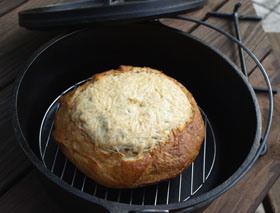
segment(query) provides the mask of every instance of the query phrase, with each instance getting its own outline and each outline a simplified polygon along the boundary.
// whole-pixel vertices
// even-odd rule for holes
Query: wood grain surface
[[[273,121],[268,141],[268,150],[266,154],[257,161],[252,169],[242,178],[240,182],[219,198],[210,205],[205,212],[209,213],[214,211],[219,212],[254,212],[266,195],[266,193],[272,186],[279,176],[280,166],[280,128],[279,124],[280,120],[280,98],[278,94],[274,96],[274,112]],[[280,68],[273,54],[271,54],[262,61],[262,65],[264,66],[274,88],[279,90],[280,88],[279,81],[280,83],[280,78],[279,73],[275,72],[275,70],[279,70]],[[263,118],[263,129],[265,126],[268,113],[268,95],[264,93],[257,94],[260,105]],[[266,86],[261,75],[260,74],[258,69],[256,68],[249,78],[249,80],[253,86],[262,87]],[[241,196],[231,196],[236,194]]]
[[[61,33],[61,32],[32,31],[23,28],[18,25],[18,12],[27,9],[46,5],[46,1],[36,0],[29,0],[29,1],[21,5],[0,17],[0,59],[0,89],[6,86],[12,82],[15,78],[17,74],[21,71],[25,61],[41,46],[52,38]],[[53,4],[57,3],[64,2],[63,0],[58,1],[49,0],[47,4]],[[9,3],[14,1],[5,1],[1,3],[11,4]]]
[[[37,212],[38,213],[57,213],[61,211],[57,204],[53,201],[45,191],[45,189],[42,185],[37,176],[35,171],[28,173],[24,176],[11,188],[1,197],[0,202],[1,212],[18,213],[18,212],[23,213]],[[26,196],[21,196],[24,194]]]
[[[26,2],[28,0],[12,0],[14,1],[8,0],[1,0],[0,3],[0,16],[2,16],[7,13],[14,9],[15,8],[16,8],[20,5]]]
[[[240,29],[242,41],[256,56],[261,61],[267,54],[271,48],[269,44],[268,40],[261,26],[261,22],[249,21],[239,21],[240,25]],[[240,64],[239,58],[238,49],[237,45],[230,42],[227,37],[221,36],[217,33],[213,31],[209,31],[204,28],[206,27],[200,27],[191,33],[200,38],[218,49],[227,56],[231,59],[238,65]],[[223,30],[231,34],[231,35],[235,35],[233,20],[225,20],[221,18],[213,18],[207,18],[207,23],[214,25]],[[242,1],[243,5],[239,10],[239,14],[255,15],[255,12],[250,1]],[[239,0],[232,0],[223,5],[217,12],[225,12],[233,10],[235,4],[239,2]],[[255,66],[255,63],[245,54],[246,65],[249,73]]]
[[[26,157],[20,148],[14,135],[12,124],[12,120],[11,101],[12,93],[14,84],[10,84],[10,85],[0,91],[0,127],[1,131],[0,138],[0,145],[1,143],[0,150],[0,196],[6,192],[14,183],[16,181],[27,171],[27,169],[31,167],[31,163]]]
[[[22,10],[48,4],[63,2],[63,0],[48,0],[48,2],[37,0],[18,0],[14,1],[0,0],[0,98],[0,126],[1,130],[0,143],[0,212],[63,212],[51,199],[44,189],[41,183],[37,178],[31,164],[19,147],[13,132],[11,117],[11,100],[14,84],[14,80],[31,54],[46,42],[61,33],[56,31],[48,32],[35,32],[27,30],[18,26],[17,13]],[[274,117],[268,142],[268,151],[266,155],[257,160],[256,164],[240,182],[212,203],[204,212],[254,212],[280,174],[280,128],[279,124],[280,120],[280,104],[279,94],[274,96]],[[273,53],[277,55],[277,51],[272,50],[270,43],[259,22],[245,21],[240,21],[240,27],[244,44],[259,58],[267,72],[274,88],[280,90],[279,65]],[[213,31],[205,29],[205,27],[191,23],[168,19],[163,19],[163,23],[190,33],[207,42],[228,56],[228,57],[239,65],[239,57],[237,53],[237,46],[226,38]],[[236,0],[212,0],[201,10],[184,15],[197,19],[203,20],[220,28],[233,35],[235,35],[232,21],[206,16],[207,11],[211,10],[223,12],[232,13],[235,3],[240,2]],[[246,62],[247,68],[250,73],[249,81],[255,86],[264,86],[262,78],[258,69],[251,59],[246,55]],[[260,104],[264,122],[267,117],[267,94],[262,93],[257,95]],[[250,0],[242,0],[243,5],[240,9],[240,14],[254,15],[255,13]],[[275,44],[279,43],[278,36],[275,40]]]
[[[280,34],[278,33],[267,33],[267,35],[271,44],[274,56],[275,56],[279,63],[280,61]]]
[[[201,20],[205,20],[207,19],[207,15],[206,15],[208,11],[216,11],[225,4],[228,0],[212,0],[208,2],[207,6],[205,6],[201,9],[197,11],[195,11],[181,16],[185,16],[190,17],[194,19]],[[197,24],[180,20],[168,19],[162,19],[162,23],[174,28],[185,31],[186,32],[190,32],[197,28],[198,26]]]
[[[280,212],[280,179],[278,176],[278,179],[274,184],[268,193],[263,202],[264,204],[264,206],[267,212]],[[280,34],[278,33],[267,33],[267,35],[271,44],[272,48],[272,52],[275,57],[277,61],[278,62],[273,62],[279,64],[280,60]],[[274,150],[275,154],[279,156],[279,147],[277,151],[277,149]],[[275,73],[279,73],[280,69],[280,68],[277,68],[277,72]],[[278,103],[276,99],[276,103],[279,107],[279,101]],[[278,116],[277,115],[273,117],[277,119]],[[277,144],[279,144],[280,142],[279,140]],[[274,147],[271,147],[271,149],[274,149]],[[275,85],[277,83],[274,83],[274,87]],[[277,122],[276,120],[276,124],[277,126]],[[273,81],[276,82],[276,80]]]
[[[268,213],[269,212],[273,212],[277,213],[280,212],[280,178],[278,178],[278,179],[274,185],[272,187],[268,193],[268,194],[263,203],[264,203],[264,206]]]

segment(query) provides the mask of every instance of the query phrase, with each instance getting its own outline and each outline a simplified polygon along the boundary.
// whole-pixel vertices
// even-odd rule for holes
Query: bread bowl
[[[191,93],[176,80],[155,69],[144,67],[121,66],[116,70],[110,70],[93,76],[91,80],[63,96],[60,100],[60,107],[56,113],[54,121],[55,129],[52,135],[62,151],[75,166],[90,178],[102,185],[114,188],[134,188],[160,182],[175,177],[189,167],[198,154],[205,134],[204,123],[198,107]]]

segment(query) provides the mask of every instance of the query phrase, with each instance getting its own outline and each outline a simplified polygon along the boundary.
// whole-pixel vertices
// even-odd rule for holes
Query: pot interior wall
[[[217,154],[214,169],[205,186],[200,190],[200,194],[217,186],[230,177],[240,166],[247,156],[254,142],[257,125],[256,111],[252,96],[245,83],[232,65],[215,51],[199,42],[179,32],[157,25],[144,23],[138,24],[90,29],[80,31],[55,42],[44,51],[33,61],[24,75],[19,88],[17,107],[19,121],[24,137],[34,153],[40,158],[38,140],[38,136],[41,120],[48,107],[59,94],[70,86],[97,73],[123,65],[147,66],[161,70],[181,82],[194,96],[198,104],[204,111],[213,126],[217,145]]]

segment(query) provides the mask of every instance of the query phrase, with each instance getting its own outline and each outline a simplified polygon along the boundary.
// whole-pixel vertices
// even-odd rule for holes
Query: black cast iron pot
[[[39,172],[43,182],[47,185],[51,196],[56,198],[65,210],[88,212],[110,211],[115,212],[153,212],[161,210],[163,212],[181,211],[185,212],[200,211],[224,192],[233,186],[248,170],[252,165],[258,149],[261,136],[261,120],[260,111],[254,91],[246,79],[236,66],[227,58],[216,50],[199,40],[185,33],[164,26],[160,24],[147,22],[125,25],[98,27],[78,31],[64,35],[49,42],[34,54],[27,63],[23,72],[18,79],[14,99],[14,120],[15,128],[21,147]],[[46,137],[42,131],[42,119],[46,120],[47,125],[51,125],[52,119],[49,115],[56,104],[55,100],[63,91],[94,74],[123,65],[147,66],[161,70],[183,84],[194,96],[211,128],[207,132],[207,137],[211,137],[214,144],[203,148],[204,157],[198,157],[205,163],[213,162],[209,168],[205,168],[209,176],[203,180],[194,193],[193,187],[189,197],[183,197],[185,192],[190,186],[185,184],[186,179],[192,179],[192,185],[201,177],[195,169],[189,167],[188,171],[193,170],[190,178],[189,173],[178,178],[170,183],[164,183],[149,187],[137,189],[133,191],[123,190],[121,196],[119,191],[96,185],[77,171],[73,173],[73,165],[58,171],[58,167],[62,168],[66,161],[62,154],[48,153],[43,154],[46,159],[42,160],[42,144],[39,144],[39,137]],[[201,163],[194,163],[199,167],[205,167]],[[58,161],[56,166],[50,159]],[[168,184],[173,186],[167,189]]]

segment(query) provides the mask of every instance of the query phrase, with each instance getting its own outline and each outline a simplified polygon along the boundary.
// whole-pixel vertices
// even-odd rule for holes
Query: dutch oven
[[[16,134],[20,145],[37,170],[48,191],[67,211],[96,212],[102,211],[123,212],[186,212],[200,211],[237,182],[253,164],[257,154],[261,138],[261,115],[255,93],[245,77],[233,62],[213,47],[190,35],[163,25],[155,19],[189,11],[203,6],[207,1],[150,0],[134,1],[105,1],[105,4],[100,1],[84,1],[80,3],[65,4],[24,11],[19,14],[20,25],[32,29],[46,29],[83,26],[83,28],[67,33],[50,41],[33,54],[27,62],[17,81],[14,97],[14,122]],[[132,190],[124,190],[110,189],[96,184],[77,170],[64,156],[56,146],[51,135],[53,124],[52,119],[58,105],[57,100],[64,94],[96,73],[117,67],[122,64],[136,66],[148,66],[162,71],[182,83],[194,96],[202,112],[206,126],[206,137],[198,157],[192,166],[175,179],[151,186]]]

